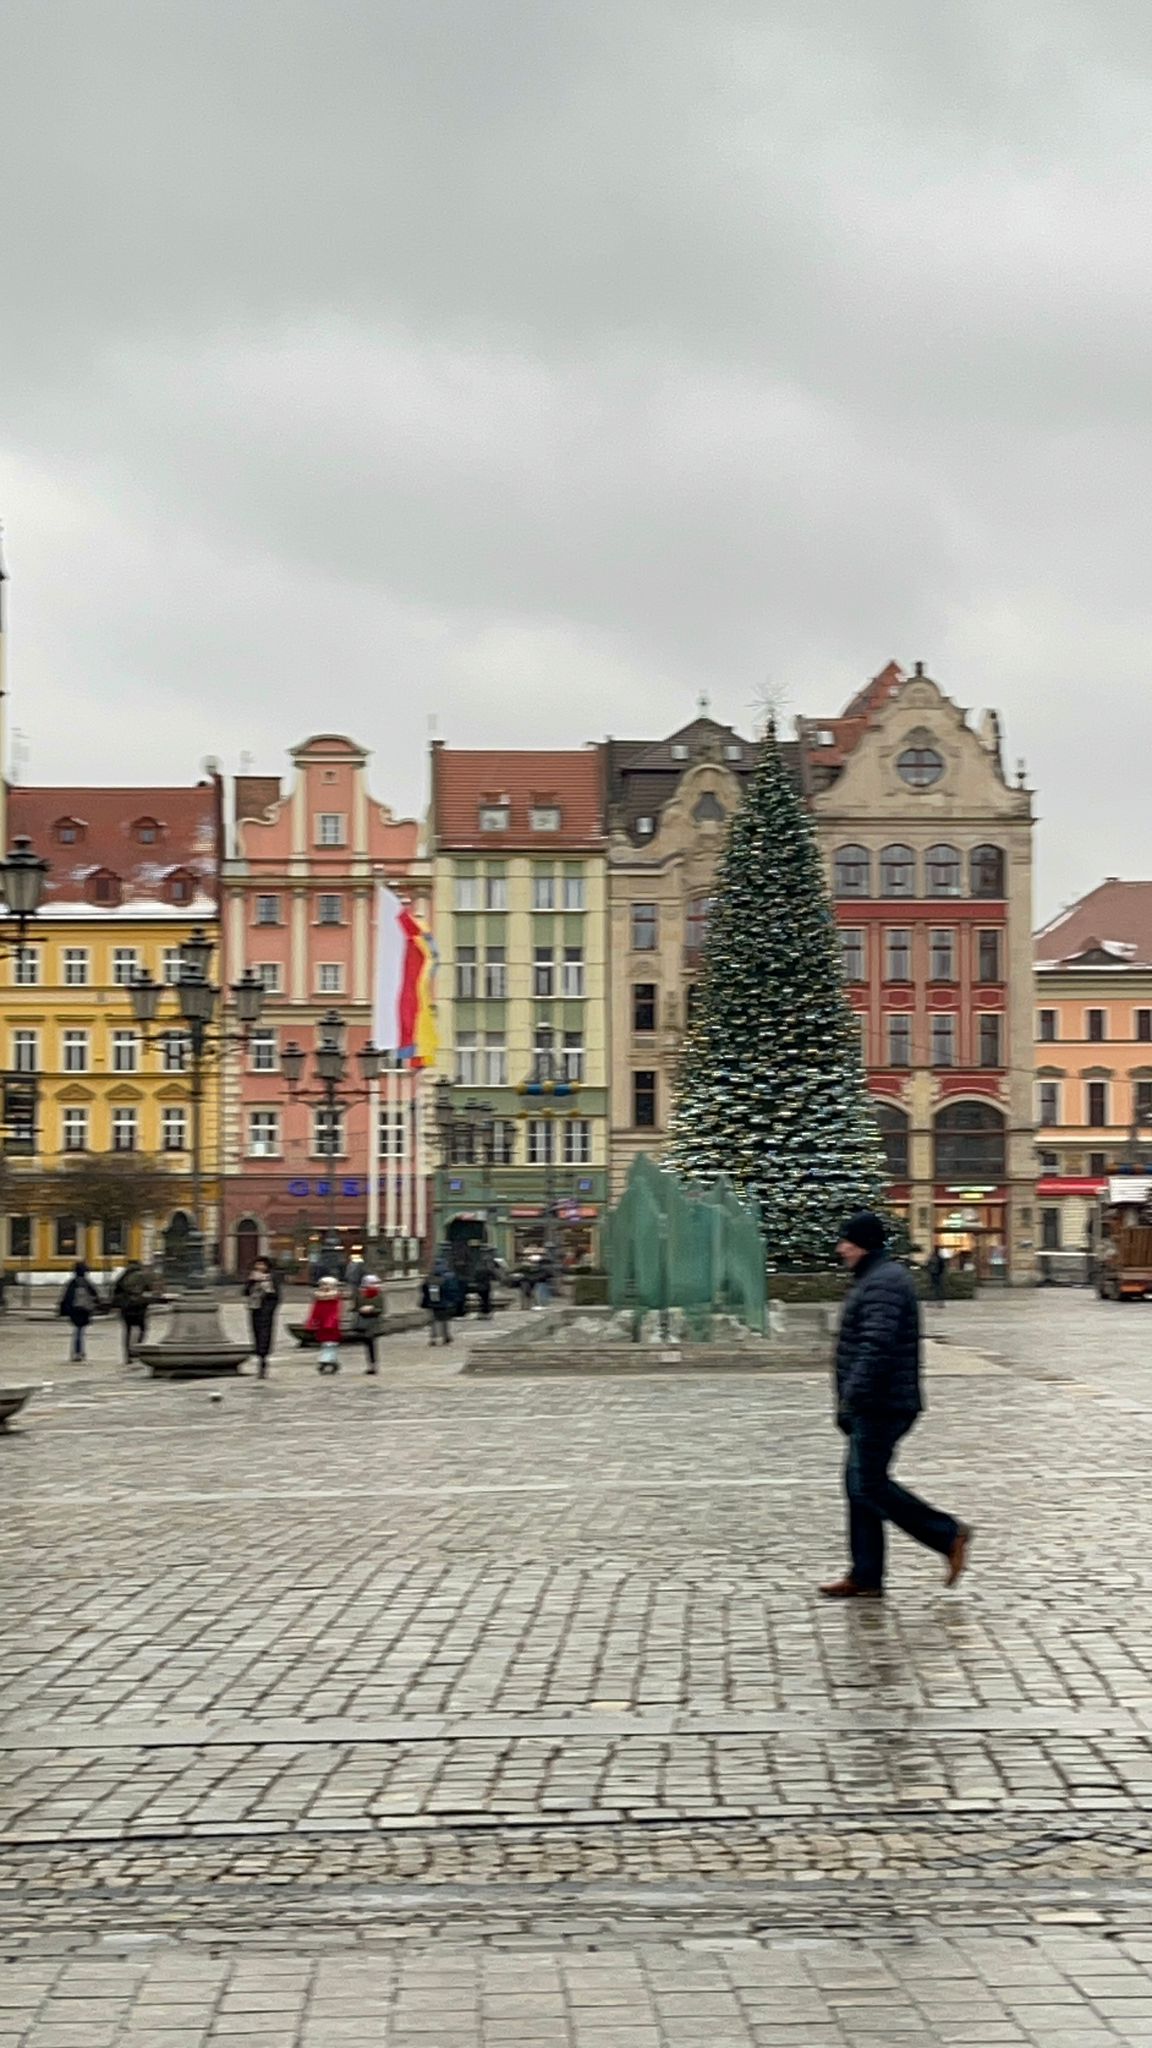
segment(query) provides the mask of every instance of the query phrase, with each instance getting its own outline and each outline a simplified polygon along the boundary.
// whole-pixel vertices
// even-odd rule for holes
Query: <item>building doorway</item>
[[[163,1268],[165,1279],[177,1286],[185,1286],[190,1276],[191,1262],[190,1257],[191,1219],[185,1211],[177,1210],[173,1215],[167,1227],[162,1234],[163,1254]]]
[[[243,1219],[237,1224],[235,1234],[235,1271],[240,1280],[246,1279],[252,1269],[260,1249],[260,1231],[258,1223],[249,1217]]]

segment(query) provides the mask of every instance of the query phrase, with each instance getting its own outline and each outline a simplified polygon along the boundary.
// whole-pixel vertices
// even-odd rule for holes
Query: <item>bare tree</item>
[[[130,1226],[169,1208],[177,1191],[174,1176],[160,1158],[135,1151],[67,1154],[53,1170],[39,1173],[30,1192],[35,1213],[52,1218],[69,1217],[86,1226]]]

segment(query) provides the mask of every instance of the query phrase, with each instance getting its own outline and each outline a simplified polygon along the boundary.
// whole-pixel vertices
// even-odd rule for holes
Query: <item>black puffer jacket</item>
[[[841,1420],[916,1416],[923,1408],[920,1381],[920,1307],[912,1280],[906,1269],[879,1251],[859,1263],[844,1309],[836,1350],[837,1413]]]

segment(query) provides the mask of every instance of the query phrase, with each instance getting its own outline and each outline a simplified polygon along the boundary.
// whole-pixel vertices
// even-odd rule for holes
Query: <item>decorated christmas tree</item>
[[[790,778],[770,724],[760,763],[732,825],[719,876],[692,1025],[685,1048],[665,1163],[690,1180],[710,1181],[723,1174],[760,1207],[768,1261],[777,1268],[810,1269],[832,1265],[839,1223],[856,1208],[883,1209],[887,1191],[884,1159],[866,1090],[857,1026],[845,998],[836,931],[811,822]]]

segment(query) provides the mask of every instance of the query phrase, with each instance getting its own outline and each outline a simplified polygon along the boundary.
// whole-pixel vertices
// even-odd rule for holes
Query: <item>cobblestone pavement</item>
[[[396,1339],[375,1383],[351,1354],[335,1382],[286,1353],[268,1385],[159,1386],[115,1363],[116,1332],[100,1327],[89,1366],[61,1366],[59,1329],[13,1316],[0,1325],[0,1381],[46,1383],[0,1454],[7,1509],[0,1535],[5,1623],[0,1663],[0,2048],[179,2048],[208,2042],[437,2044],[743,2044],[1152,2043],[1152,1632],[1146,1496],[1152,1425],[1152,1313],[1056,1291],[948,1309],[933,1317],[931,1412],[905,1451],[905,1476],[978,1523],[974,1570],[945,1595],[936,1562],[900,1543],[884,1607],[822,1609],[812,1586],[841,1559],[835,1440],[823,1374],[525,1381],[462,1378],[456,1358]]]

